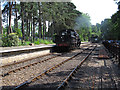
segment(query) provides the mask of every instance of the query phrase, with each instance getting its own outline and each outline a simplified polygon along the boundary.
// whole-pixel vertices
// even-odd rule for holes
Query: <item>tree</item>
[[[110,19],[105,19],[105,20],[101,22],[101,27],[102,35],[103,39],[108,39],[119,40],[120,38],[120,0],[118,3],[116,0],[116,2],[118,5],[118,10],[115,14],[114,13]]]
[[[41,5],[40,4],[42,3],[38,2],[38,9],[39,7],[38,11],[39,9],[39,14],[38,18],[39,26],[38,32],[39,40],[42,36],[42,31],[41,18]]]
[[[45,39],[44,37],[53,37],[54,34],[59,33],[60,30],[65,29],[74,29],[74,27],[76,24],[76,18],[79,17],[83,16],[82,13],[76,10],[76,6],[73,3],[69,2],[34,2],[19,2],[21,3],[13,2],[5,2],[5,5],[3,10],[2,10],[4,18],[2,19],[6,21],[9,19],[9,24],[8,34],[14,31],[18,33],[18,32],[22,32],[22,41],[25,40],[25,41],[30,40],[28,41],[34,42],[36,36],[37,37],[40,39],[42,38]],[[83,32],[83,34],[82,36],[87,38],[89,35],[89,31],[87,25],[89,23],[85,22],[84,24],[85,28],[82,28]],[[14,27],[12,31],[11,21],[11,17],[13,14],[15,18],[14,21]],[[48,31],[47,33],[46,26],[46,22],[48,22]],[[88,18],[84,16],[87,21],[89,22],[89,16]],[[9,18],[7,18],[6,19],[7,14],[6,16],[7,12]],[[20,27],[19,27],[18,23],[19,24],[20,23]],[[21,38],[21,35],[18,36]],[[20,20],[21,22],[17,22]],[[82,21],[78,22],[81,23]]]
[[[9,2],[9,29],[7,29],[11,32],[9,33],[12,33],[11,22],[12,10],[13,2]]]
[[[24,9],[24,3],[22,2],[20,2],[21,8],[21,15],[22,25],[21,23],[22,29],[21,27],[22,31],[22,44],[24,39],[25,41],[25,37],[24,34],[25,34],[24,31],[24,12],[23,7]]]
[[[2,21],[2,14],[1,5],[1,1],[0,4],[0,34],[3,34]]]
[[[18,20],[17,9],[17,5],[15,0],[15,7],[14,5],[15,9],[15,21],[14,19],[15,23],[15,28],[19,29],[18,28]]]

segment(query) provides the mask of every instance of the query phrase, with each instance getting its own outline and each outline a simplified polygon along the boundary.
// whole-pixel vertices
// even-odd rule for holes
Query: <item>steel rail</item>
[[[27,62],[25,61],[30,61],[30,60],[42,57],[49,55],[51,55],[51,53],[49,53],[47,54],[35,57],[29,59],[25,59],[21,61],[8,64],[0,66],[0,68],[5,68],[5,67],[17,64]],[[82,47],[84,47],[91,44],[87,44],[87,45],[80,46]]]
[[[83,64],[83,63],[89,56],[92,52],[97,46],[98,45],[96,45],[85,58],[77,65],[67,77],[65,80],[63,80],[62,84],[59,85],[57,89],[58,90],[62,89],[67,83],[67,81],[71,78],[73,74],[78,68],[79,67]]]
[[[25,86],[26,86],[31,83],[39,79],[46,74],[58,67],[70,60],[75,57],[82,53],[84,50],[80,52],[69,58],[58,64],[52,67],[40,74],[39,74],[32,78],[24,82],[13,89],[14,90],[19,89]]]
[[[47,61],[56,57],[60,56],[62,55],[57,55],[43,60],[41,60],[41,61],[30,64],[23,66],[13,70],[8,71],[7,73],[1,74],[0,75],[0,76],[5,77],[5,76],[10,74],[10,73],[18,71],[22,69],[26,69],[24,68],[29,67],[37,64],[40,63]],[[49,55],[50,55],[50,54],[49,53]]]
[[[49,55],[51,55],[51,53],[49,53],[47,54],[35,57],[29,59],[25,59],[21,61],[13,63],[8,64],[1,66],[0,67],[1,68],[2,68],[13,65],[26,62],[31,60],[34,59],[42,57]]]
[[[4,77],[8,75],[13,72],[20,71],[18,70],[25,69],[27,67],[29,67],[39,63],[41,63],[54,58],[58,56],[60,56],[62,55],[58,55],[56,56],[54,56],[50,58],[37,62],[31,64],[21,67],[20,67],[16,69],[11,70],[6,73],[2,74],[0,74],[0,76]],[[35,59],[46,56],[51,55],[53,54],[50,53],[45,55],[44,55],[32,58],[24,60],[24,61],[13,63],[2,67],[7,67],[8,66],[17,64],[29,61],[33,59]],[[86,44],[85,46],[87,46]],[[83,45],[82,47],[84,47]],[[88,49],[88,48],[87,47],[87,49]],[[1,67],[0,66],[0,68],[1,68]]]

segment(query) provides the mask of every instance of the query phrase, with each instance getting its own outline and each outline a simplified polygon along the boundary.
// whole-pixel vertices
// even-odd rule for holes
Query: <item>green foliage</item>
[[[50,39],[49,44],[54,44],[52,40],[51,41]]]
[[[31,42],[30,41],[26,41],[25,44],[25,45],[29,45]]]
[[[22,34],[21,29],[17,28],[15,28],[15,31],[18,36],[18,37],[22,37]]]
[[[2,39],[2,35],[0,33],[0,47],[1,47],[3,42]]]
[[[34,45],[35,44],[39,45],[40,44],[40,40],[38,38],[37,41],[34,41]]]
[[[44,40],[42,39],[39,40],[41,44],[44,44]]]
[[[55,44],[51,41],[53,40],[49,40],[37,39],[38,40],[33,43],[38,45],[41,44]]]
[[[101,30],[102,32],[101,37],[104,39],[119,40],[120,40],[120,7],[119,9],[120,5],[120,4],[118,4],[118,10],[115,14],[114,13],[110,19],[104,19],[106,20],[102,21],[101,26]],[[120,1],[118,2],[119,3],[120,3]]]
[[[3,34],[2,37],[2,46],[8,46],[8,39],[6,34]]]
[[[45,40],[44,39],[44,44],[49,44],[49,41]]]
[[[87,40],[88,36],[89,36],[89,32],[87,27],[89,23],[90,17],[88,15],[84,14],[82,15],[82,13],[80,11],[76,10],[76,6],[71,2],[38,2],[19,2],[20,3],[16,2],[18,4],[15,7],[18,9],[16,10],[19,16],[15,17],[16,23],[18,23],[18,25],[14,23],[14,27],[16,26],[19,28],[14,28],[15,32],[17,33],[18,37],[26,37],[21,39],[23,39],[27,41],[31,39],[32,43],[34,38],[35,37],[42,36],[43,38],[47,36],[47,35],[52,37],[54,33],[58,33],[60,30],[65,29],[74,29],[74,25],[75,27],[77,17],[82,16],[88,21],[88,24],[86,21],[85,24],[82,20],[79,22],[84,24],[82,25],[86,27],[82,30],[84,32],[81,35],[82,38],[86,40]],[[34,42],[35,44],[44,43],[53,43],[50,41],[38,40]],[[49,34],[46,33],[46,23],[43,22],[47,21],[49,22],[48,29]],[[17,21],[20,19],[24,21],[24,22],[25,23]],[[22,45],[21,41],[19,41],[19,45]],[[7,32],[7,29],[4,29],[5,33]],[[7,11],[9,11],[9,9],[8,10],[3,14],[7,14]],[[24,30],[20,30],[23,28],[24,28]],[[13,9],[15,8],[13,7],[12,7]],[[5,18],[6,17],[2,18],[5,19]],[[25,45],[25,44],[26,43],[22,44]],[[9,8],[9,4],[8,7]],[[23,13],[24,11],[24,15]],[[39,26],[38,24],[39,22]],[[43,27],[44,25],[44,29]],[[45,36],[44,34],[45,32]],[[7,22],[7,19],[6,20]]]
[[[6,46],[4,47],[9,46],[18,46],[19,44],[19,40],[17,35],[15,34],[17,33],[10,33],[7,37],[7,34],[3,34],[2,38],[3,44],[2,42],[2,46]]]
[[[18,42],[18,46],[21,46],[22,44],[22,42],[19,38]]]
[[[2,45],[3,41],[0,39],[0,48]]]
[[[5,27],[4,29],[3,27],[3,34],[6,34],[7,32],[7,28],[9,27]]]

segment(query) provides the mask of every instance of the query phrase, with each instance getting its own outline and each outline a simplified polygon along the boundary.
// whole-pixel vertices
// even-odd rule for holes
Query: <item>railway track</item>
[[[62,60],[63,61],[59,63],[55,65],[54,65],[51,67],[47,69],[43,72],[39,74],[35,75],[35,77],[31,78],[23,83],[22,83],[13,89],[18,89],[30,84],[34,82],[39,79],[40,79],[47,74],[51,72],[60,67],[66,63],[70,61],[72,61],[72,59],[76,57],[82,53],[82,51],[78,53],[75,53],[75,54],[71,56],[72,55],[68,55],[72,57],[70,57],[66,59]],[[87,49],[89,48],[85,49],[86,50],[93,50],[91,49]],[[83,49],[83,51],[84,51],[84,50]],[[84,54],[85,54],[85,53],[84,52]],[[64,58],[64,57],[63,56],[63,58]],[[77,61],[77,63],[78,63],[78,62]]]
[[[87,61],[87,59],[90,55],[92,52],[97,46],[95,46],[83,59],[77,66],[73,69],[67,77],[68,78],[64,79],[64,81],[58,86],[57,90],[61,90],[65,88],[65,87],[68,83],[71,78],[72,78],[73,74],[75,74],[79,68],[83,63],[83,61],[84,63],[86,59]],[[69,89],[70,89],[70,88],[69,87]]]
[[[4,73],[0,74],[0,76],[5,77],[5,76],[15,72],[19,71],[28,67],[36,65],[36,64],[44,62],[54,58],[58,56],[60,56],[60,54],[57,55],[53,54],[48,54],[34,58],[29,59],[19,62],[6,65],[2,67],[0,67],[0,68],[4,69],[2,68],[6,69],[4,68],[10,68],[10,70]],[[31,64],[24,65],[21,67],[19,67],[12,69],[10,67],[14,67],[19,64],[26,63],[24,62],[28,62]],[[37,60],[37,61],[34,59],[39,59],[40,58],[44,58],[43,60]],[[31,61],[32,61],[35,60],[32,64]],[[43,57],[48,57],[46,58]],[[5,71],[7,70],[2,70]],[[11,66],[11,65],[12,65],[13,66]]]
[[[50,56],[48,59],[47,55],[45,55],[41,57],[40,58],[40,59],[46,56],[47,58],[44,60],[40,60],[42,61],[38,60],[38,61],[31,64],[25,65],[21,67],[16,68],[16,66],[20,66],[18,65],[24,63],[29,62],[29,60],[26,61],[23,61],[22,63],[12,64],[14,65],[9,65],[5,66],[6,68],[9,67],[14,66],[12,67],[15,68],[11,70],[11,68],[9,68],[10,70],[10,71],[3,73],[2,73],[0,77],[2,78],[2,83],[3,81],[2,86],[8,87],[6,86],[14,86],[18,85],[23,82],[29,79],[30,78],[31,78],[42,72],[47,70],[47,69],[52,67],[53,66],[57,65],[58,64],[63,62],[61,61],[63,61],[67,58],[71,57],[73,52],[69,52],[69,53],[66,54],[66,53],[59,55],[61,54],[56,55],[56,54],[52,56],[51,55],[53,54],[48,54],[48,56]],[[79,49],[79,51],[81,50],[81,52],[84,50],[86,50],[88,47],[85,49],[82,50],[82,49]],[[56,62],[58,58],[59,58],[58,62]],[[54,62],[55,62],[55,64],[51,64]],[[83,46],[83,47],[87,47],[85,46],[87,45]],[[73,53],[76,54],[76,53],[77,52]],[[35,60],[33,60],[33,61],[37,61]],[[6,69],[3,70],[6,71]],[[30,60],[31,62],[32,59]],[[43,62],[45,63],[40,63]],[[90,46],[91,48],[91,45]]]
[[[0,68],[4,68],[9,66],[18,64],[26,62],[34,59],[43,57],[51,54],[51,53],[44,55],[33,58],[28,59],[17,62],[12,63],[0,66]]]
[[[18,64],[26,62],[34,59],[43,57],[44,56],[50,55],[52,53],[50,53],[40,56],[35,57],[23,60],[16,62],[10,63],[3,65],[0,66],[0,68],[4,68],[9,66]],[[85,47],[91,44],[86,44],[82,43],[84,44],[80,47]],[[9,54],[10,52],[13,56],[14,54],[11,53],[13,52],[9,50]],[[34,49],[37,51],[39,50]],[[28,50],[29,50],[29,49],[28,48]],[[14,50],[13,49],[13,51],[14,51]],[[17,50],[16,51],[17,53]],[[18,51],[19,53],[19,50]],[[2,54],[3,54],[3,53],[2,52]]]
[[[5,77],[5,76],[10,74],[11,73],[16,72],[31,66],[35,65],[39,63],[41,63],[56,57],[61,55],[59,54],[60,55],[55,55],[52,57],[50,57],[46,59],[42,60],[32,63],[29,61],[32,61],[38,58],[43,58],[44,57],[54,55],[51,53],[44,55],[32,58],[24,60],[18,62],[12,63],[6,65],[0,66],[0,69],[1,67],[3,72],[1,72],[0,76]],[[26,65],[22,64],[24,65],[22,67],[18,67],[19,65],[19,64],[26,63],[26,62],[30,62],[31,63]],[[85,47],[91,44],[86,44],[88,45],[84,45],[81,47]],[[5,68],[10,68],[10,70],[9,71]],[[12,68],[13,66],[13,70]],[[16,65],[17,65],[17,66],[16,67]]]
[[[110,88],[108,87],[117,89],[119,86],[119,79],[115,76],[114,69],[111,73],[112,68],[113,68],[110,63],[111,63],[110,60],[100,59],[98,59],[100,49],[102,48],[98,43],[97,46],[93,44],[92,44],[88,46],[82,46],[85,48],[77,49],[76,50],[66,53],[60,54],[60,56],[56,57],[42,63],[35,64],[31,66],[25,67],[24,69],[18,70],[15,72],[10,72],[12,73],[3,77],[1,75],[3,82],[3,89],[12,89],[14,90],[19,89],[24,90],[35,89],[44,89],[59,90],[68,89],[72,90],[77,89],[94,89],[99,88],[97,89]]]
[[[89,90],[104,89],[104,90],[113,89],[118,90],[119,88],[118,89],[119,85],[118,87],[119,82],[115,75],[114,70],[110,68],[114,67],[111,65],[110,64],[110,59],[108,60],[104,59],[100,59],[96,58],[99,56],[99,51],[97,50],[101,50],[100,49],[98,44],[98,47],[94,49],[96,50],[89,52],[92,54],[89,54],[74,68],[70,73],[61,83],[57,88],[57,90],[78,90],[91,89]],[[90,55],[89,57],[87,56]],[[88,61],[85,61],[86,60]]]

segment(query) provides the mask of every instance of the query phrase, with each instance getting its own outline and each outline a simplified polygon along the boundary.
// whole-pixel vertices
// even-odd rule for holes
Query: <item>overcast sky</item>
[[[78,11],[79,9],[80,12],[87,13],[88,13],[91,19],[91,23],[95,25],[97,23],[101,23],[101,21],[102,21],[106,18],[110,18],[112,15],[113,14],[119,9],[117,9],[118,7],[114,0],[72,0],[72,1],[76,6]]]

